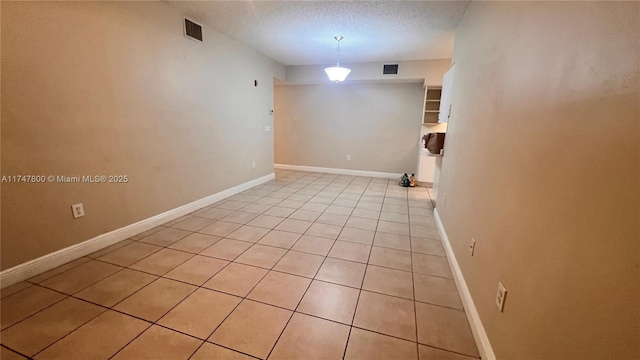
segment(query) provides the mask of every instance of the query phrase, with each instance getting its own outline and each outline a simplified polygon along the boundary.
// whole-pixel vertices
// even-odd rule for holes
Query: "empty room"
[[[640,359],[640,42],[640,2],[606,1],[234,1],[0,1],[0,359],[341,359],[422,360],[523,359],[527,360]]]

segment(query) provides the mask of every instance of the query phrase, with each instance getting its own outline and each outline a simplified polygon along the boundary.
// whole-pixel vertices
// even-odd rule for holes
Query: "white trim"
[[[32,260],[0,272],[0,287],[4,288],[19,282],[96,251],[180,217],[251,188],[269,181],[275,178],[276,174],[272,173],[195,201],[129,225],[97,236],[93,238]]]
[[[477,346],[482,359],[495,360],[496,358],[491,345],[472,298],[469,289],[466,284],[464,277],[457,261],[441,220],[437,209],[434,209],[434,217],[437,227],[442,239],[450,266],[453,272],[455,282],[461,297],[465,311],[468,320]]]
[[[280,164],[274,164],[275,169],[293,170],[325,173],[369,177],[396,179],[400,177],[403,174],[398,173],[376,172],[372,171],[358,170],[346,169],[332,168],[316,167],[296,165]]]

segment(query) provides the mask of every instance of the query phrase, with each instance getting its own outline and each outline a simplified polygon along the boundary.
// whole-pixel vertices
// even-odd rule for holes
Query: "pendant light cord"
[[[337,55],[337,67],[340,67],[340,40],[338,40]]]

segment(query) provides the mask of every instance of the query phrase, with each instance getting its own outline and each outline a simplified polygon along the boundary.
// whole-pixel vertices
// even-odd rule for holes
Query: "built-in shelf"
[[[424,111],[423,116],[422,122],[424,125],[437,124],[439,115],[440,104],[440,100],[442,95],[442,89],[439,87],[427,87],[425,93],[424,105],[423,110]]]

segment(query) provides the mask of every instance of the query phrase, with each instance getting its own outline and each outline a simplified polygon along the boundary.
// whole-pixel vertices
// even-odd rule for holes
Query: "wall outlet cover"
[[[72,214],[74,219],[76,219],[84,216],[85,215],[82,202],[78,204],[75,204],[71,206],[72,208]]]

